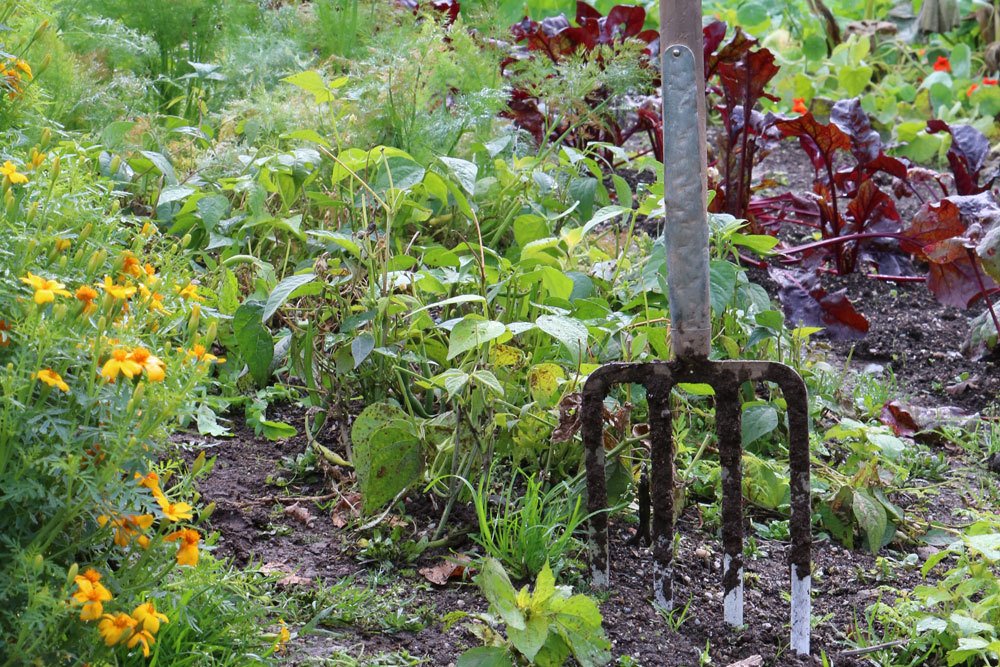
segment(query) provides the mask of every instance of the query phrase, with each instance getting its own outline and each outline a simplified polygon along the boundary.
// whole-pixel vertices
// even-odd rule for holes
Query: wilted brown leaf
[[[467,577],[467,571],[470,559],[464,556],[456,556],[432,566],[425,567],[419,569],[419,573],[426,579],[433,584],[440,586],[446,585],[450,579],[461,579]]]

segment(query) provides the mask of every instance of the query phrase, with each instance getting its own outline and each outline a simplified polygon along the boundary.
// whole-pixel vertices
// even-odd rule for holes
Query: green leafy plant
[[[568,587],[556,586],[554,576],[547,565],[540,570],[533,592],[525,586],[517,592],[500,562],[487,557],[475,579],[490,604],[491,610],[505,626],[507,639],[499,645],[480,647],[465,652],[456,663],[456,667],[484,666],[509,667],[523,663],[545,667],[560,667],[572,656],[581,667],[598,667],[611,662],[610,645],[601,627],[602,619],[596,602],[582,594],[572,595]]]
[[[499,560],[517,580],[537,575],[545,568],[552,566],[557,574],[563,568],[568,557],[579,546],[573,535],[586,518],[579,496],[575,496],[566,482],[559,483],[546,490],[536,476],[519,470],[515,472],[500,494],[498,502],[494,502],[492,474],[484,475],[475,488],[464,480],[472,495],[479,527],[478,533],[473,537],[491,557]]]

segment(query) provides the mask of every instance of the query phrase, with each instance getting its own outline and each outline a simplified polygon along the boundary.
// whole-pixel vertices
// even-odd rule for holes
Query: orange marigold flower
[[[126,350],[122,348],[115,348],[112,352],[110,358],[105,362],[99,374],[108,381],[113,383],[120,373],[130,380],[141,372],[143,367],[131,358]]]
[[[114,615],[104,614],[101,621],[98,626],[99,631],[107,646],[113,646],[118,643],[124,638],[130,637],[134,629],[138,622],[128,614],[123,613],[119,613]]]
[[[16,167],[12,162],[8,160],[0,167],[0,173],[4,176],[5,180],[12,184],[23,184],[28,182],[29,180],[25,175],[18,172]]]
[[[115,284],[113,280],[109,276],[105,276],[104,279],[103,284],[98,284],[104,291],[115,299],[126,300],[135,294],[136,288],[132,286],[120,285]]]
[[[136,607],[133,611],[131,615],[138,623],[137,627],[142,630],[147,631],[155,635],[159,630],[161,623],[168,623],[168,618],[165,614],[158,612],[152,602],[146,602]]]
[[[805,114],[808,112],[808,108],[806,107],[804,98],[793,98],[793,103],[792,112],[800,114]]]
[[[183,520],[189,520],[193,517],[192,512],[193,508],[190,504],[182,502],[172,503],[163,495],[157,497],[157,501],[160,506],[165,518],[173,522],[177,522]]]
[[[112,520],[105,515],[98,516],[97,522],[102,528],[110,522],[115,529],[115,533],[114,540],[115,544],[121,547],[127,547],[132,540],[143,531],[148,530],[154,520],[153,515],[149,514],[143,515],[125,515]]]
[[[200,535],[195,529],[182,529],[170,534],[165,537],[165,541],[181,541],[176,557],[178,565],[196,566],[199,559],[198,544],[200,540]]]
[[[69,392],[69,386],[62,378],[60,374],[50,368],[46,369],[42,369],[32,374],[32,377],[44,383],[50,387],[54,387],[59,389],[64,392]]]
[[[143,275],[143,270],[141,262],[130,252],[124,252],[122,258],[123,263],[122,270],[123,274],[131,275],[134,277],[139,277]]]
[[[215,362],[221,364],[225,363],[226,359],[218,357],[217,356],[206,351],[206,348],[200,344],[195,344],[191,349],[187,351],[187,357],[196,359],[200,362],[205,363]]]
[[[103,603],[112,599],[111,593],[99,582],[94,582],[83,576],[77,576],[74,580],[78,588],[73,595],[74,601],[83,604],[79,618],[84,621],[96,620],[102,617],[103,611]]]
[[[33,78],[33,74],[30,65],[25,61],[21,59],[15,59],[14,65],[17,69],[26,74],[29,79]]]
[[[134,362],[140,366],[145,370],[148,378],[152,382],[160,382],[164,380],[165,376],[165,365],[159,358],[151,354],[151,352],[141,347],[136,347],[129,355],[128,359]]]
[[[56,295],[67,296],[71,294],[65,289],[65,285],[59,281],[51,280],[38,276],[28,272],[26,276],[21,278],[21,282],[30,285],[34,291],[33,299],[36,304],[41,305],[54,301]]]
[[[933,70],[936,71],[951,72],[951,67],[950,62],[948,58],[944,56],[939,56],[933,66]]]
[[[83,313],[88,313],[96,309],[96,305],[92,302],[99,296],[98,292],[88,285],[83,285],[75,292],[75,298],[83,303]]]

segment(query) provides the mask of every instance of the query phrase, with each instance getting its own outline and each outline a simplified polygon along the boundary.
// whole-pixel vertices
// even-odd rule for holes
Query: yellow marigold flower
[[[196,301],[204,301],[204,297],[197,294],[197,285],[190,282],[184,287],[176,286],[178,295],[185,299],[190,299]]]
[[[141,372],[143,368],[139,363],[130,358],[129,354],[124,348],[115,348],[112,352],[110,358],[105,362],[99,374],[108,381],[113,383],[120,373],[130,380]]]
[[[123,638],[131,636],[134,628],[138,622],[126,613],[119,613],[114,615],[104,614],[101,621],[98,625],[98,629],[107,646],[113,646],[121,641]]]
[[[83,313],[88,313],[96,309],[96,305],[92,302],[99,296],[98,292],[88,285],[83,285],[75,292],[75,298],[83,303]]]
[[[150,654],[150,647],[154,642],[154,637],[148,630],[141,630],[132,634],[127,643],[127,647],[130,649],[134,648],[136,645],[141,644],[142,648],[143,656],[148,658]]]
[[[226,359],[218,357],[212,354],[207,352],[205,347],[200,344],[196,344],[186,353],[188,358],[194,358],[200,362],[207,363],[216,362],[220,364],[225,363]]]
[[[96,620],[102,617],[103,611],[103,602],[112,600],[112,594],[99,582],[92,582],[81,575],[73,579],[79,588],[73,595],[73,599],[77,602],[84,604],[80,614],[80,619],[84,621]]]
[[[181,541],[176,557],[178,565],[196,566],[199,559],[198,544],[200,540],[200,535],[195,529],[182,529],[170,534],[165,537],[165,541]]]
[[[102,576],[99,572],[92,568],[88,568],[81,574],[76,576],[74,580],[78,582],[79,579],[83,579],[88,581],[93,584],[97,584],[102,578]]]
[[[31,170],[38,169],[44,162],[47,156],[47,154],[41,152],[36,148],[32,148],[29,157],[29,159],[26,165],[26,169]]]
[[[135,294],[136,288],[132,286],[120,285],[115,284],[113,280],[109,276],[105,276],[104,279],[103,284],[98,284],[104,291],[115,299],[126,300]]]
[[[33,74],[30,65],[25,61],[21,59],[16,59],[15,64],[14,62],[15,67],[25,73],[29,79],[33,78]]]
[[[155,235],[158,231],[157,227],[153,223],[146,221],[141,229],[140,234],[147,237]]]
[[[286,624],[285,624],[284,620],[279,618],[280,627],[274,647],[274,651],[277,653],[283,653],[287,644],[290,640],[291,636]]]
[[[69,387],[59,374],[49,368],[50,369],[42,369],[33,374],[33,378],[37,379],[51,387],[57,388],[64,392],[69,392]]]
[[[148,379],[152,382],[160,382],[164,380],[165,376],[165,365],[159,358],[151,354],[151,352],[141,347],[136,347],[129,355],[128,359],[134,362],[143,368],[146,372]]]
[[[29,179],[25,175],[18,172],[16,167],[12,162],[8,160],[0,168],[0,175],[1,173],[10,184],[22,184],[27,183]]]
[[[156,611],[153,602],[146,602],[136,607],[133,611],[131,615],[137,622],[137,626],[140,630],[147,631],[154,635],[158,632],[161,624],[169,622],[168,617],[164,614]]]
[[[147,263],[143,266],[143,270],[145,274],[145,279],[148,284],[154,285],[158,282],[159,278],[156,274],[156,269],[151,263]]]
[[[172,503],[164,496],[160,496],[156,498],[165,517],[172,522],[177,522],[183,520],[188,520],[192,518],[192,506],[185,502]]]
[[[26,276],[21,278],[21,282],[30,285],[34,291],[33,299],[36,304],[41,305],[54,301],[56,295],[66,296],[70,296],[63,283],[38,276],[28,272]]]
[[[70,239],[64,238],[57,238],[55,241],[54,246],[57,252],[63,252],[67,250],[71,247],[72,243]]]

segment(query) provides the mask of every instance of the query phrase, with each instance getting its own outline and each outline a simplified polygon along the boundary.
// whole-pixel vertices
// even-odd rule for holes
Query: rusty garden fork
[[[723,492],[722,513],[724,620],[731,626],[743,626],[743,536],[741,411],[740,388],[743,383],[767,381],[777,384],[784,394],[788,412],[791,503],[791,648],[798,654],[810,653],[810,486],[807,391],[803,379],[790,367],[773,361],[710,361],[711,335],[709,287],[709,235],[706,217],[704,70],[701,61],[700,0],[661,0],[661,44],[663,84],[665,197],[666,217],[663,234],[667,252],[668,293],[674,361],[605,364],[590,375],[584,387],[581,409],[582,433],[586,454],[589,520],[589,560],[594,586],[607,587],[610,573],[602,404],[613,385],[634,383],[645,386],[649,408],[651,456],[650,464],[654,603],[672,610],[673,506],[673,448],[669,399],[672,388],[679,383],[708,383],[715,390],[716,422]]]

